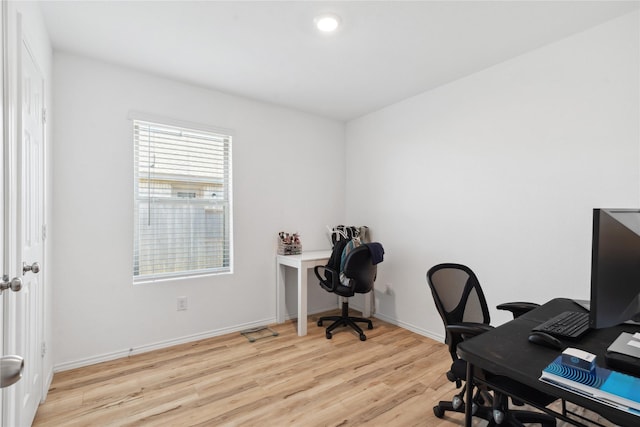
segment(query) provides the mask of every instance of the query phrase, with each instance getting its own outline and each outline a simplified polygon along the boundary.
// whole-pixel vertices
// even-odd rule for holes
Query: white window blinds
[[[231,136],[221,134],[138,120],[134,120],[135,203],[133,281],[145,281],[186,275],[231,272]]]

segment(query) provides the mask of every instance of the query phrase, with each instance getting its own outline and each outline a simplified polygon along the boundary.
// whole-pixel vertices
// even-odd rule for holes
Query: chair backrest
[[[367,245],[361,245],[351,250],[347,255],[344,263],[343,274],[349,279],[355,293],[366,293],[372,290],[377,274],[377,265],[373,264],[371,251]]]
[[[351,248],[345,256],[344,263],[341,262],[341,253],[345,248],[347,241],[341,240],[336,243],[326,266],[324,267],[315,267],[314,271],[320,282],[320,286],[329,292],[345,297],[349,297],[354,295],[354,293],[367,293],[372,289],[377,273],[377,266],[374,261],[370,248],[366,245],[363,245]],[[342,269],[339,267],[342,263]]]
[[[460,264],[447,263],[434,266],[427,273],[427,281],[431,290],[436,306],[445,326],[463,322],[490,323],[490,318],[487,303],[478,280],[476,276],[470,268]],[[461,339],[449,333],[446,329],[446,341],[453,358],[456,359],[455,350]]]

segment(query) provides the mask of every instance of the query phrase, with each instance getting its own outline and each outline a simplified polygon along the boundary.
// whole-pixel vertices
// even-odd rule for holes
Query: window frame
[[[232,150],[234,135],[233,130],[203,124],[173,119],[137,112],[130,112],[128,116],[130,123],[130,131],[133,153],[133,208],[132,212],[133,220],[133,243],[131,260],[132,264],[131,271],[134,285],[206,276],[213,276],[233,274],[234,270],[233,207],[233,171]],[[139,166],[136,159],[138,147],[135,134],[136,122],[144,122],[160,126],[175,127],[198,132],[214,134],[219,137],[229,138],[226,147],[228,152],[226,169],[228,176],[226,184],[228,188],[228,196],[226,200],[227,214],[223,216],[225,226],[228,230],[228,243],[222,250],[228,252],[228,266],[186,270],[182,271],[147,274],[143,275],[135,274],[136,264],[135,260],[136,254],[136,242],[139,238],[138,224],[139,195]],[[185,191],[180,188],[176,193]],[[224,206],[224,197],[220,206]],[[206,213],[211,209],[207,208]]]

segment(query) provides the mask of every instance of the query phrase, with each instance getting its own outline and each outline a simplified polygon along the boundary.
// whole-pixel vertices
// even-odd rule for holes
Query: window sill
[[[136,279],[135,277],[133,280],[133,285],[142,285],[149,284],[162,283],[176,281],[183,281],[189,279],[195,279],[207,277],[221,276],[225,275],[229,275],[233,274],[233,271],[229,269],[230,270],[219,271],[203,272],[199,272],[191,274],[184,274],[165,276],[148,277]]]

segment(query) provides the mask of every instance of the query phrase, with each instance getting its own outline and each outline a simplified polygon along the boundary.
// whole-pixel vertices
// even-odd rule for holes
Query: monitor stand
[[[590,311],[590,300],[573,299],[573,302],[585,309],[585,310]]]

